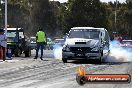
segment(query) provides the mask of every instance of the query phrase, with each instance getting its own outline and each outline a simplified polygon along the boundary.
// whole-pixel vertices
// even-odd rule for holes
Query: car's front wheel
[[[67,59],[66,58],[62,58],[63,63],[67,63]]]
[[[103,58],[101,56],[98,61],[99,64],[102,64],[103,60]]]
[[[101,55],[98,60],[98,63],[101,64],[102,64],[102,63],[104,60],[103,56],[103,52],[102,50]]]

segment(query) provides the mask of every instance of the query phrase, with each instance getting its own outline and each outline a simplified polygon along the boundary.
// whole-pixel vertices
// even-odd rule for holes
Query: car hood
[[[76,38],[72,38],[70,39],[66,39],[65,45],[74,46],[78,46],[87,47],[91,47],[92,48],[100,45],[100,43],[99,39],[88,39]]]

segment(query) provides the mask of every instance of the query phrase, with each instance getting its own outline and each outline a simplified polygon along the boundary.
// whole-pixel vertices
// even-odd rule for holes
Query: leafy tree
[[[72,27],[79,26],[86,26],[101,27],[107,27],[108,20],[107,19],[105,6],[98,0],[69,0],[68,5],[67,7],[69,8],[65,11],[68,11],[63,15],[65,15],[64,20],[65,18],[64,26],[65,24],[65,29],[68,29]]]
[[[49,0],[32,0],[31,3],[32,4],[30,16],[32,26],[31,24],[32,28],[32,31],[33,29],[35,33],[38,29],[38,27],[40,27],[44,28],[45,32],[47,32],[49,35],[53,33],[50,31],[54,31],[54,27],[55,23],[54,20],[54,16],[52,10],[50,6]]]
[[[34,34],[35,34],[39,27],[45,28],[44,29],[48,34],[49,35],[53,33],[51,31],[55,30],[54,29],[55,21],[54,17],[53,12],[51,9],[50,5],[49,0],[8,0],[8,23],[10,26],[11,27],[22,27],[28,31],[27,33],[29,33],[29,31],[31,36],[31,33]]]
[[[80,26],[87,26],[100,27],[107,28],[110,34],[113,35],[113,33],[115,30],[115,12],[116,2],[112,2],[104,3],[99,1],[101,0],[68,0],[68,2],[64,3],[60,3],[55,1],[43,0],[8,0],[8,23],[10,26],[11,27],[22,27],[26,29],[27,33],[29,33],[30,36],[32,32],[33,36],[34,35],[38,29],[38,27],[40,27],[44,28],[44,31],[49,35],[54,36],[58,33],[60,37],[61,32],[59,31],[64,31],[64,32],[68,31],[71,27]],[[119,34],[124,35],[124,33],[126,33],[125,37],[132,37],[132,0],[126,0],[126,3],[122,3],[118,2],[117,7],[117,25],[116,23],[117,30]],[[0,26],[3,26],[4,24],[4,4],[0,4],[0,16],[1,20],[0,22]]]

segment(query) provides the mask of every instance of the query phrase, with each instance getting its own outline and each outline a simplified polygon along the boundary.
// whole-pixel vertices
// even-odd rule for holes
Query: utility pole
[[[7,36],[7,0],[5,0],[5,33]]]
[[[5,34],[7,37],[7,0],[5,0]],[[5,50],[5,54],[6,56],[6,52]],[[7,48],[7,45],[6,46]]]
[[[118,32],[117,27],[117,5],[118,1],[116,0],[115,13],[115,28],[116,34]]]

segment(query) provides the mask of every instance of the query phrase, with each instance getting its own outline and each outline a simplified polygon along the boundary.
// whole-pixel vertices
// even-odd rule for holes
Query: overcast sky
[[[113,2],[117,0],[115,0],[99,0],[103,2],[107,2],[112,1]],[[55,1],[65,2],[69,0],[53,0]],[[124,2],[127,0],[119,0],[117,1]],[[52,0],[51,0],[51,1],[52,1]]]

